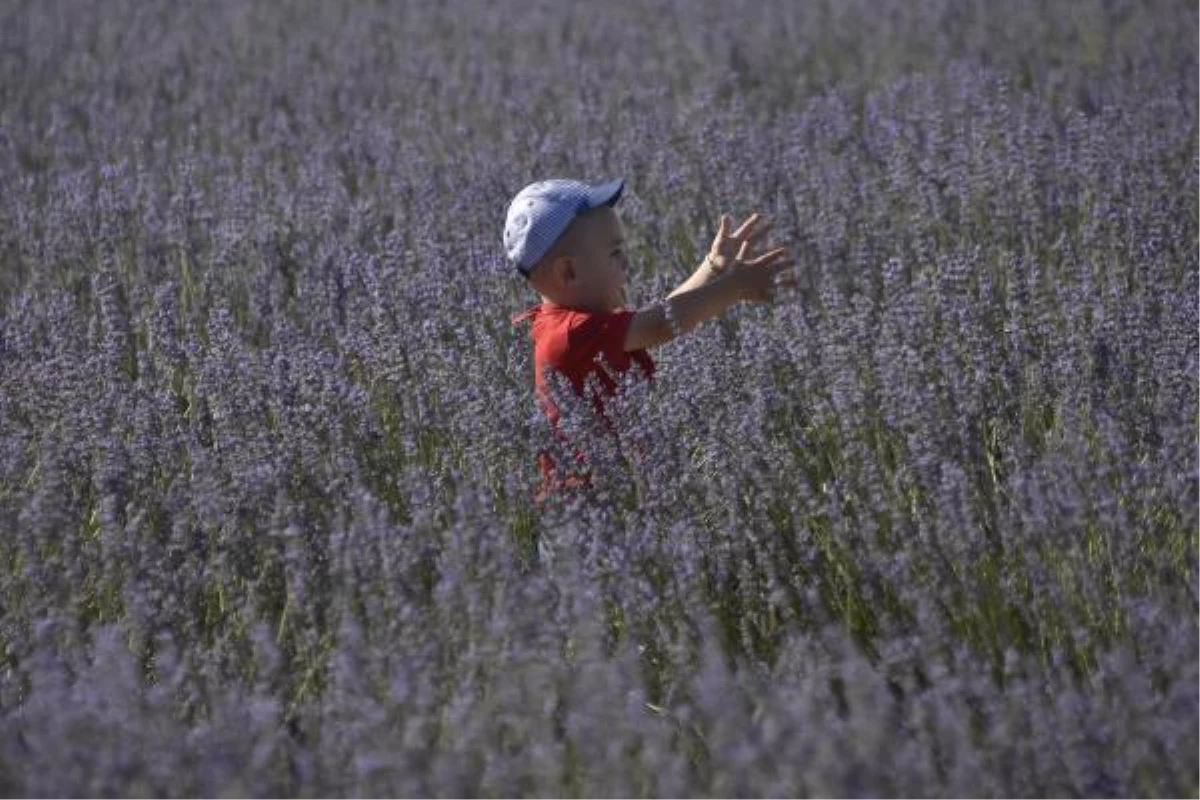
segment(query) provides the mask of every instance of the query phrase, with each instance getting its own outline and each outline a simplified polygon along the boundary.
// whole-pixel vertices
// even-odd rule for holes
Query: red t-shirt
[[[589,378],[594,378],[601,390],[590,398],[598,413],[604,414],[604,400],[616,393],[618,376],[636,365],[648,379],[654,376],[654,363],[648,352],[642,349],[627,352],[624,348],[625,337],[635,312],[627,310],[597,313],[570,309],[547,301],[513,318],[514,325],[527,320],[532,322],[531,337],[534,343],[535,389],[540,405],[556,429],[560,414],[550,395],[548,377],[551,371],[563,374],[577,395],[583,397]],[[557,477],[553,460],[543,451],[538,458],[543,474],[542,496],[551,489],[587,484],[586,471],[563,477]],[[582,467],[583,459],[581,454],[575,461]]]

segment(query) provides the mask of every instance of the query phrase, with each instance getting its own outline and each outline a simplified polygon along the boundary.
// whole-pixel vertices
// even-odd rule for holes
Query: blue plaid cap
[[[508,209],[504,232],[504,244],[507,258],[525,276],[550,249],[577,216],[599,207],[615,205],[622,195],[624,180],[620,179],[597,185],[590,185],[576,180],[564,179],[550,179],[529,184],[515,196]]]

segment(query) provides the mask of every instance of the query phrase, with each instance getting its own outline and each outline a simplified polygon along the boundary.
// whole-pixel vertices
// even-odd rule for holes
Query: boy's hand
[[[756,246],[769,230],[771,222],[758,213],[754,213],[743,222],[736,230],[731,233],[732,217],[726,213],[721,216],[718,230],[706,259],[714,276],[723,274],[728,268],[742,253],[742,248],[747,247],[743,257],[753,257]]]
[[[718,231],[706,260],[716,275],[726,276],[737,282],[740,296],[750,302],[772,301],[778,288],[795,286],[795,281],[790,272],[793,264],[785,247],[775,248],[755,258],[755,251],[771,224],[756,212],[731,233],[732,218],[728,215],[722,215]]]
[[[623,348],[628,351],[657,346],[693,329],[707,320],[719,316],[741,301],[760,302],[772,300],[779,288],[796,285],[790,273],[793,264],[786,248],[780,246],[755,257],[755,247],[766,231],[761,215],[754,214],[731,233],[731,218],[723,214],[713,246],[703,265],[661,303],[637,312],[627,330]]]
[[[748,259],[738,255],[730,266],[728,279],[736,282],[741,299],[751,302],[768,302],[774,299],[777,291],[781,288],[793,288],[797,284],[790,271],[794,265],[789,256],[786,248],[780,247],[767,252],[757,258]]]

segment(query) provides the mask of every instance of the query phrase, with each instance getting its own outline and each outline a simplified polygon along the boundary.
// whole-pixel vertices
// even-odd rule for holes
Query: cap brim
[[[605,206],[614,206],[619,200],[623,192],[624,184],[624,179],[618,179],[613,181],[589,187],[587,194],[589,207],[593,209]]]

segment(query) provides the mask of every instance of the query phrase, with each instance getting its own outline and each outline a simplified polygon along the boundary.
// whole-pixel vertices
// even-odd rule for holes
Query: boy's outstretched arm
[[[750,257],[756,241],[765,233],[766,226],[757,227],[762,217],[755,213],[736,232],[729,233],[730,217],[723,216],[713,246],[701,267],[662,302],[637,312],[632,320],[623,345],[626,351],[653,347],[664,343],[695,328],[705,321],[720,315],[740,301],[762,302],[771,299],[777,286],[793,284],[786,274],[792,265],[786,248],[776,248],[756,258]],[[667,305],[675,324],[668,318]]]
[[[786,248],[778,248],[754,259],[735,259],[721,277],[697,288],[673,294],[659,304],[637,312],[631,321],[624,343],[625,351],[652,347],[662,344],[693,329],[705,321],[720,315],[740,301],[760,302],[771,300],[777,287],[791,285],[786,273],[792,267]],[[671,325],[667,309],[668,304],[676,325]]]

